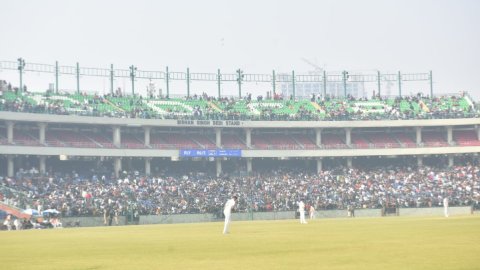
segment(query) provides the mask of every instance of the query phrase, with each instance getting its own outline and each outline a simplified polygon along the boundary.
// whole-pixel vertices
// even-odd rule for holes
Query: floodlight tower
[[[19,58],[17,59],[18,63],[18,67],[20,78],[20,84],[19,86],[20,92],[23,92],[23,71],[25,67],[25,60],[23,58]]]
[[[131,65],[130,68],[130,76],[132,84],[132,96],[136,95],[135,94],[135,87],[134,83],[136,75],[137,67],[136,67],[133,65]]]

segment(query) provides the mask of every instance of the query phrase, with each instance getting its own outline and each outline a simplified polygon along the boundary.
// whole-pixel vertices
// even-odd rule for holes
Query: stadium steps
[[[105,99],[105,100],[109,105],[118,110],[122,112],[125,112],[125,110],[119,107],[108,99]]]
[[[421,100],[420,99],[419,104],[422,110],[426,112],[430,112],[430,111],[427,105]]]
[[[210,101],[208,101],[209,106],[210,106],[214,109],[219,112],[223,112],[223,110],[222,110],[217,106],[218,105]]]
[[[105,148],[102,144],[93,139],[89,136],[85,134],[85,137],[89,140],[95,144],[100,148]]]
[[[323,110],[319,104],[315,102],[311,102],[312,106],[318,111],[323,111]]]
[[[201,144],[200,142],[193,138],[190,139],[195,143],[200,146],[201,149],[206,149],[207,148],[206,145]]]
[[[302,149],[305,149],[305,145],[303,144],[294,137],[295,136],[290,136],[292,140],[296,142]]]
[[[1,210],[18,218],[22,218],[29,219],[30,217],[30,215],[22,213],[22,210],[16,207],[12,206],[9,205],[2,202],[0,202],[0,210]]]

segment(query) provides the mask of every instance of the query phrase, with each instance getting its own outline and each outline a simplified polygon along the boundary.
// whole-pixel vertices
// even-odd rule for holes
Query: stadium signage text
[[[177,120],[177,125],[188,126],[239,126],[241,125],[241,121],[235,120]]]
[[[225,149],[207,150],[199,149],[201,150],[195,149],[181,149],[179,153],[180,158],[181,157],[241,157],[241,149]]]

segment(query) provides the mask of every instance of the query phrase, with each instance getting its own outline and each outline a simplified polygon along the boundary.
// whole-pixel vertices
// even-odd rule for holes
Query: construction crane
[[[313,67],[315,68],[314,71],[315,74],[322,74],[324,70],[324,69],[311,61],[307,59],[302,57],[301,60]]]

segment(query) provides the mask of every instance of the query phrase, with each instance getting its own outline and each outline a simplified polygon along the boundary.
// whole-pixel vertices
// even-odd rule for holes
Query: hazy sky
[[[52,63],[56,60],[65,65],[73,65],[78,61],[83,66],[108,68],[112,62],[117,68],[127,69],[132,64],[143,70],[164,70],[166,66],[175,71],[184,71],[187,67],[196,72],[215,72],[218,68],[227,73],[232,73],[240,67],[247,73],[271,73],[272,69],[282,72],[306,72],[313,68],[301,59],[306,58],[331,71],[347,70],[405,72],[427,72],[433,69],[435,92],[455,92],[466,90],[480,99],[480,0],[405,0],[399,1],[377,0],[294,1],[252,0],[233,1],[225,0],[178,1],[102,1],[94,0],[70,1],[0,0],[1,12],[0,35],[0,59],[13,61],[22,56],[27,62]],[[2,71],[0,76],[18,83],[18,76]],[[97,82],[99,90],[107,87],[104,82]],[[36,88],[32,84],[36,79],[31,77],[29,87]]]

